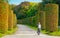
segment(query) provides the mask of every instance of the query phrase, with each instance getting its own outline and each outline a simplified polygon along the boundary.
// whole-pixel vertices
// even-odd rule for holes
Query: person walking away
[[[41,29],[41,25],[39,21],[38,25],[38,29],[37,34],[40,35]]]

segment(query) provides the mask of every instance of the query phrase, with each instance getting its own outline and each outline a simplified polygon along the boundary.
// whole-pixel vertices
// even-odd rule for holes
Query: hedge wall
[[[13,14],[13,27],[14,29],[17,25],[17,19],[16,14]]]
[[[13,29],[13,11],[12,10],[8,10],[10,11],[8,18],[8,29],[11,30]]]
[[[56,4],[46,4],[45,7],[46,15],[45,13],[46,19],[46,30],[53,32],[54,31],[58,31],[58,5]]]
[[[13,11],[9,8],[9,4],[5,2],[1,2],[0,0],[0,33],[5,33],[9,30],[7,29],[14,29],[12,28],[16,27],[17,23],[17,19],[15,14],[13,14]]]
[[[37,27],[38,21],[38,14],[35,16],[23,19],[18,20],[18,24],[23,24],[30,25],[34,27]]]
[[[39,21],[40,19],[40,23],[43,31],[44,30],[46,29],[45,22],[45,12],[44,11],[40,11],[39,16],[40,18]]]
[[[8,28],[8,12],[9,14],[8,8],[8,4],[5,2],[0,2],[0,25],[1,23],[0,28],[0,33],[4,33],[7,32]]]

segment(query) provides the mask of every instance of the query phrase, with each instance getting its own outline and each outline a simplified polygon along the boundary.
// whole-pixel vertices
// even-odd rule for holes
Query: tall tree
[[[56,3],[56,0],[43,0],[43,2],[48,3]]]
[[[5,2],[9,3],[10,0],[0,0],[1,2]]]

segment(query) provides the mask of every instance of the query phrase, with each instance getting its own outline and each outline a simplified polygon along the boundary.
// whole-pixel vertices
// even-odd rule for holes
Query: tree
[[[56,3],[56,0],[43,0],[43,2],[47,4],[48,3]]]
[[[17,5],[11,4],[10,7],[11,10],[15,10],[14,9],[16,6]]]
[[[11,0],[0,0],[2,2],[7,2],[7,3]]]
[[[14,12],[17,16],[18,19],[21,19],[26,18],[26,11],[30,10],[29,9],[29,5],[30,6],[29,2],[25,2],[27,1],[23,2],[17,6],[15,7],[14,8]]]

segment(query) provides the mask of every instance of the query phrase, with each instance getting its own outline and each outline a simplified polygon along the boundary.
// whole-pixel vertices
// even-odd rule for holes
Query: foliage
[[[47,34],[53,36],[60,36],[60,30],[58,31],[50,32],[45,30],[41,30],[41,31],[43,34]],[[58,29],[60,29],[59,27]]]
[[[43,30],[46,29],[45,22],[45,12],[44,11],[40,11],[39,15],[40,19],[40,22]]]
[[[3,2],[3,0],[1,3],[1,0],[0,1],[0,34],[4,34],[8,32],[9,28],[12,29],[13,31],[12,27],[13,29],[12,25],[13,27],[13,22],[12,23],[13,19],[12,20],[13,16],[13,13],[10,8],[8,3],[7,2]],[[15,19],[17,20],[13,20],[15,21],[18,20],[16,18],[16,15],[14,19]],[[10,17],[10,15],[11,15],[11,16]],[[12,28],[10,28],[10,27],[11,27]]]
[[[56,3],[56,0],[43,0],[43,1],[45,4],[52,3]]]
[[[46,4],[45,8],[46,10],[44,11],[46,11],[45,15],[46,21],[45,19],[46,30],[53,32],[54,31],[58,31],[58,5],[56,4]]]
[[[36,14],[37,9],[35,8],[37,8],[37,4],[36,3],[26,2],[22,2],[21,4],[14,8],[14,12],[17,16],[18,19],[22,19],[33,16]]]
[[[38,5],[34,4],[29,7],[30,8],[27,12],[26,10],[27,16],[27,17],[31,17],[37,14],[36,12],[39,10],[37,10],[37,6]]]
[[[19,20],[18,19],[18,24],[24,24],[31,25],[33,27],[37,27],[39,19],[38,18],[38,14],[35,16],[31,17]]]
[[[9,3],[10,0],[0,0],[0,2],[5,2]]]
[[[0,14],[0,25],[1,23],[0,28],[0,33],[4,33],[7,32],[8,28],[8,12],[9,14],[8,8],[8,4],[5,2],[1,2],[0,5],[0,11],[1,9]],[[4,6],[4,7],[3,8],[3,6]],[[4,18],[3,19],[3,17],[4,17]]]
[[[26,18],[26,12],[29,8],[30,5],[29,2],[23,2],[14,8],[14,12],[17,16],[18,19],[25,18]]]
[[[17,27],[16,27],[11,30],[9,30],[5,33],[4,34],[0,33],[0,38],[4,37],[3,36],[15,33],[17,29]]]
[[[8,30],[12,30],[13,28],[13,12],[14,11],[10,10],[8,18]]]
[[[16,14],[13,14],[13,28],[15,28],[17,24],[17,19]]]
[[[9,5],[11,10],[15,10],[13,9],[17,6],[13,4],[12,4],[10,5]]]

